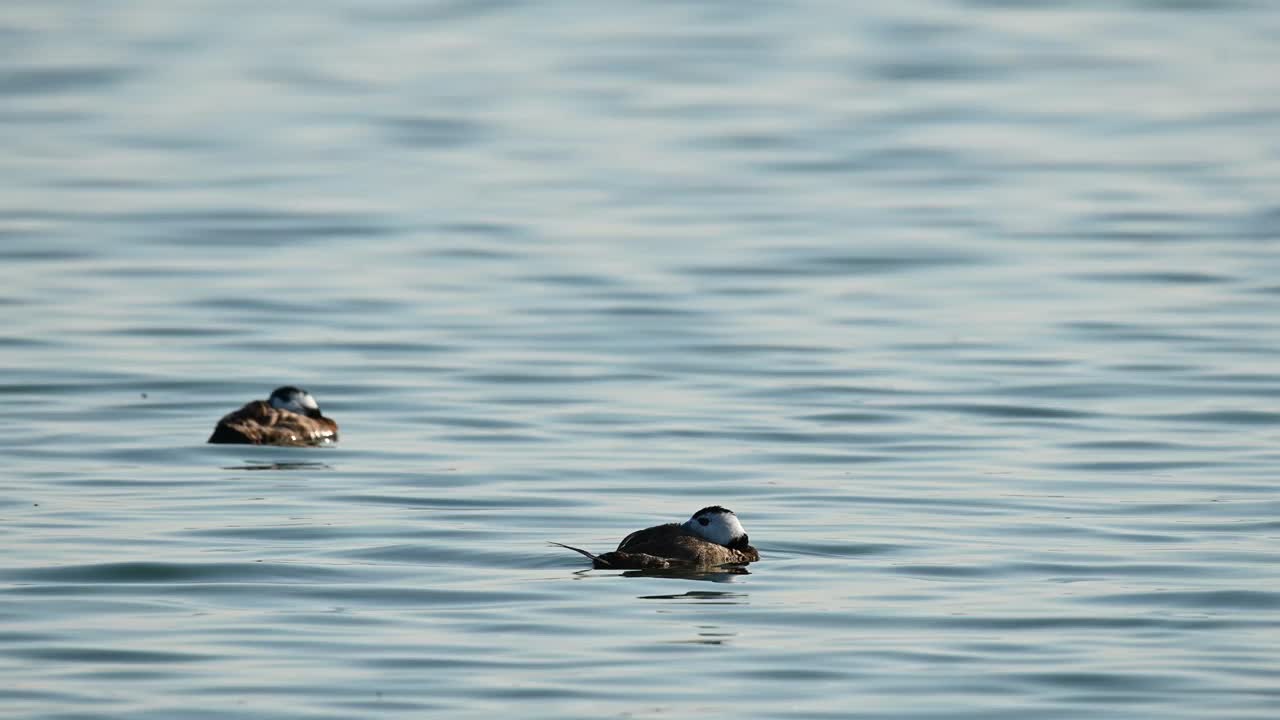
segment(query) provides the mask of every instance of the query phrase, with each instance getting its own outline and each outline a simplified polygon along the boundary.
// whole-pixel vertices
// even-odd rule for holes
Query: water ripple
[[[10,69],[0,72],[0,95],[21,96],[76,93],[81,91],[103,89],[121,82],[131,74],[128,69],[96,66],[45,67]]]
[[[1276,22],[1266,3],[1169,0],[788,5],[726,2],[538,5],[516,1],[404,3],[310,14],[283,4],[169,4],[19,3],[0,22],[0,121],[7,139],[0,196],[0,453],[5,461],[0,513],[0,638],[4,711],[19,717],[572,717],[697,715],[813,718],[1274,717],[1280,608],[1277,273]],[[676,520],[712,503],[737,509],[763,559],[738,570],[609,573],[546,542],[608,548],[630,531]],[[326,450],[205,445],[218,416],[285,383],[308,387],[343,428],[343,443]]]

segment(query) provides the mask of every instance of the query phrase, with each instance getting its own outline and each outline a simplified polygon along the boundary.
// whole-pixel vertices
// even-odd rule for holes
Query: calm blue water
[[[1268,1],[796,3],[670,2],[608,6],[587,2],[98,3],[8,2],[0,16],[0,715],[25,718],[690,717],[847,718],[1276,718],[1280,705],[1280,12]],[[549,540],[607,551],[625,533],[719,503],[736,510],[765,558],[747,574],[665,579],[596,571]],[[218,416],[287,382],[309,388],[343,430],[332,450],[205,446]]]

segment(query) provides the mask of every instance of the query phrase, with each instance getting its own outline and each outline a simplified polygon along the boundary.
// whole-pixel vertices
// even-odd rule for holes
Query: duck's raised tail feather
[[[603,560],[598,556],[583,549],[556,542],[552,541],[549,544],[571,550],[589,558],[594,562],[604,566],[608,566],[611,564],[604,560]]]

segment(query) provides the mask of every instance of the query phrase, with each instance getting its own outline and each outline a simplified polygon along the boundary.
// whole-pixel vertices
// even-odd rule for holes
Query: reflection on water
[[[638,596],[638,599],[679,600],[691,600],[701,603],[724,604],[742,604],[736,601],[747,597],[746,593],[706,591],[688,591],[678,594]]]
[[[624,577],[647,577],[672,578],[723,583],[730,583],[738,581],[738,576],[751,574],[745,567],[727,566],[711,570],[684,570],[672,569],[630,570],[620,573]]]
[[[17,717],[594,717],[633,715],[926,718],[1274,718],[1280,612],[1276,547],[1280,356],[1278,15],[1267,2],[917,0],[905,3],[635,3],[601,12],[596,4],[455,3],[90,3],[7,3],[0,23],[0,449],[0,673],[0,708]],[[751,567],[692,572],[595,572],[548,540],[579,537],[588,548],[711,503],[736,508],[770,551]],[[343,423],[343,444],[323,451],[205,446],[227,402],[288,383],[310,388]]]
[[[737,633],[720,631],[719,627],[712,625],[700,626],[697,631],[696,637],[684,640],[673,640],[669,642],[673,644],[687,644],[717,646],[729,644],[737,635]]]
[[[584,579],[589,576],[608,577],[649,578],[662,578],[699,581],[722,583],[732,583],[738,581],[738,576],[751,574],[744,567],[724,567],[715,569],[654,569],[618,571],[603,569],[586,568],[574,572],[574,575]]]
[[[334,470],[333,466],[318,462],[263,462],[247,461],[246,465],[230,466],[223,466],[223,470],[247,470],[251,471],[260,470]]]

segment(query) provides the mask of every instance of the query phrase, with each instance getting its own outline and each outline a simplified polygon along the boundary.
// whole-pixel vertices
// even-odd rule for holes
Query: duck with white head
[[[710,568],[746,564],[760,560],[759,552],[749,544],[748,535],[734,512],[718,505],[701,508],[686,522],[660,525],[633,532],[622,540],[615,551],[597,555],[576,547],[555,543],[551,544],[575,551],[591,559],[595,569],[655,569]]]
[[[267,400],[255,400],[224,416],[217,425],[207,442],[218,444],[238,444],[304,446],[332,444],[338,440],[338,426],[336,422],[324,416],[315,398],[305,390],[294,386],[282,386],[273,391]]]

